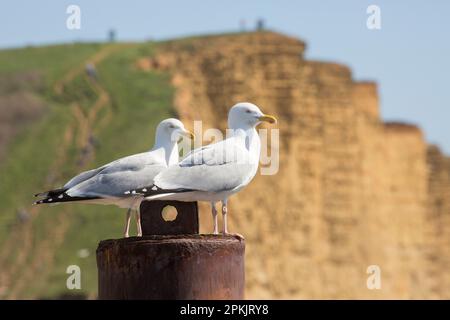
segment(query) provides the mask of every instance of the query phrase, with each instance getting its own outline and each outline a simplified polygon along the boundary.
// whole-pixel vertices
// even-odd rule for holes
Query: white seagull
[[[272,116],[263,114],[257,106],[251,103],[243,102],[235,105],[230,109],[228,117],[228,126],[231,132],[231,136],[219,142],[193,150],[188,156],[179,163],[162,171],[154,178],[154,182],[145,187],[131,190],[132,193],[140,194],[147,200],[207,201],[211,203],[214,228],[213,233],[218,234],[217,212],[215,205],[217,201],[222,201],[223,226],[222,230],[223,234],[228,234],[227,223],[227,199],[250,183],[257,171],[259,162],[261,141],[255,127],[262,122],[276,123],[276,118]]]
[[[153,178],[161,171],[171,165],[177,164],[179,160],[179,154],[177,143],[183,135],[192,139],[194,136],[190,131],[186,130],[182,122],[176,119],[170,118],[159,123],[156,130],[155,144],[150,151],[121,158],[96,169],[83,172],[73,178],[61,188],[37,194],[35,196],[45,198],[35,202],[34,204],[49,204],[67,202],[78,202],[98,204],[113,204],[128,209],[124,237],[128,237],[132,210],[136,213],[138,236],[142,236],[139,208],[142,198],[126,191],[132,189],[139,188],[153,184]]]

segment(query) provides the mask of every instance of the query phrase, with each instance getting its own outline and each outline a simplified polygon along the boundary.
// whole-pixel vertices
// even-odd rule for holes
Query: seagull
[[[213,234],[218,234],[218,225],[216,203],[220,201],[222,205],[223,226],[222,233],[228,235],[227,218],[227,202],[229,197],[238,192],[250,183],[256,174],[259,162],[261,141],[255,127],[262,122],[277,123],[276,118],[262,113],[259,107],[251,103],[243,102],[235,105],[230,109],[228,116],[228,125],[230,134],[228,138],[219,142],[195,149],[176,165],[170,166],[156,175],[151,185],[129,191],[136,194],[140,194],[147,200],[207,201],[211,203],[213,222],[214,227]]]
[[[153,183],[153,178],[161,171],[172,165],[177,164],[179,160],[179,154],[177,143],[183,136],[193,139],[194,135],[190,131],[186,130],[182,122],[173,118],[169,118],[160,122],[156,130],[155,144],[150,151],[121,158],[95,169],[83,172],[72,178],[61,188],[36,194],[35,197],[45,197],[33,204],[49,204],[67,202],[77,202],[99,204],[113,204],[123,208],[127,208],[126,223],[124,234],[125,239],[129,236],[129,230],[132,210],[136,213],[137,232],[138,236],[142,236],[139,208],[142,198],[131,192],[124,191],[136,188],[140,188]]]

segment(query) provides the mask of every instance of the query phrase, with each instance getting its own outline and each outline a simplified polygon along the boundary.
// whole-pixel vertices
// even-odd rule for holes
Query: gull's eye
[[[246,113],[251,113],[251,110],[246,110]]]
[[[169,128],[174,129],[175,127],[175,126],[171,124],[170,126],[169,124]]]

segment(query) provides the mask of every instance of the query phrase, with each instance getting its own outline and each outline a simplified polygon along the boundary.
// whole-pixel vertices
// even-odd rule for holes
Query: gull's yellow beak
[[[183,130],[183,135],[187,137],[192,140],[196,139],[195,138],[195,135],[190,131],[189,130],[185,130],[184,132]]]
[[[259,118],[260,122],[261,121],[267,122],[273,124],[277,123],[277,119],[273,116],[264,114],[260,117]]]

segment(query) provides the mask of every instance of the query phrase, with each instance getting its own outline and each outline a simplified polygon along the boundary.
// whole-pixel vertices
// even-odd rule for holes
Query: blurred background
[[[280,171],[274,176],[258,176],[248,188],[230,200],[231,230],[246,236],[246,298],[450,298],[450,186],[449,91],[450,22],[444,17],[450,8],[449,2],[399,1],[253,1],[222,3],[202,1],[131,1],[121,4],[104,1],[4,1],[0,15],[0,299],[97,298],[96,246],[100,240],[121,236],[125,213],[116,207],[87,205],[31,206],[36,192],[60,186],[71,176],[122,156],[147,150],[153,145],[155,124],[166,117],[177,116],[192,130],[194,120],[203,120],[204,126],[224,129],[227,110],[238,101],[252,101],[279,118],[280,140]],[[81,269],[81,290],[66,289],[67,266],[78,265]],[[381,270],[382,288],[369,290],[367,268],[374,264]],[[211,230],[209,208],[201,206],[202,231]]]

